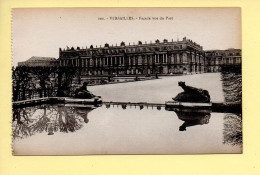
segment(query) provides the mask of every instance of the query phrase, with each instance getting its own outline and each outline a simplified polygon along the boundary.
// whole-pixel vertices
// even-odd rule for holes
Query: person
[[[87,87],[88,83],[86,82],[84,82],[82,86],[76,90],[75,95],[76,98],[81,98],[90,99],[94,97],[95,97],[92,93],[87,90]]]

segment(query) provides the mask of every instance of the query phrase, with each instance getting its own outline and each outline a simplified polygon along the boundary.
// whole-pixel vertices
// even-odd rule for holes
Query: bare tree
[[[13,101],[21,100],[25,100],[26,98],[26,90],[27,90],[31,80],[30,72],[28,67],[18,67],[14,68],[13,66],[12,70],[13,88]]]
[[[64,96],[71,96],[71,91],[73,79],[75,77],[77,70],[77,68],[71,67],[61,67],[57,68],[57,73],[58,85],[57,96],[61,97]]]
[[[40,92],[40,97],[46,97],[47,95],[47,89],[46,84],[47,86],[47,82],[50,82],[50,75],[52,72],[52,68],[48,67],[32,67],[34,68],[30,68],[31,73],[39,80],[39,84],[41,88],[40,87],[39,94]]]

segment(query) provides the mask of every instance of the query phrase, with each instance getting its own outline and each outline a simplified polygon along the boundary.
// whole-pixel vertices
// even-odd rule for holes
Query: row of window
[[[208,56],[241,56],[241,53],[239,52],[235,53],[209,53],[205,54]]]
[[[85,51],[65,52],[61,52],[60,57],[72,57],[77,56],[92,55],[109,54],[114,54],[138,52],[142,52],[165,51],[175,49],[181,49],[184,47],[181,45],[178,46],[174,45],[176,46],[171,46],[153,47],[141,47],[121,49],[107,49],[89,50]]]
[[[169,56],[165,54],[161,54],[157,55],[143,57],[141,56],[131,56],[127,57],[127,60],[124,59],[126,58],[122,56],[120,57],[107,57],[91,59],[72,59],[62,60],[61,65],[65,66],[69,65],[86,67],[87,66],[101,66],[102,64],[107,65],[122,65],[126,64],[131,65],[137,65],[159,63],[174,63],[176,64],[183,63],[183,54]],[[203,60],[201,56],[200,59],[195,59],[195,58],[188,55],[188,62],[202,62]]]
[[[236,58],[230,58],[220,59],[216,59],[210,60],[210,62],[209,63],[213,65],[216,64],[240,64],[241,62],[241,58],[234,57]]]

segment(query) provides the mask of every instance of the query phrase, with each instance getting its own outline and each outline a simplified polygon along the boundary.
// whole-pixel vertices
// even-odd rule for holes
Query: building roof
[[[220,49],[206,50],[204,51],[207,52],[221,52],[234,51],[241,51],[241,49],[229,48],[228,49],[220,50]]]
[[[200,49],[203,49],[203,47],[195,42],[185,37],[181,40],[173,41],[173,38],[172,41],[168,41],[167,39],[163,39],[163,41],[158,40],[158,39],[153,42],[151,40],[150,44],[149,42],[142,43],[144,42],[138,41],[136,45],[135,42],[131,45],[129,42],[129,45],[125,44],[125,42],[123,41],[118,45],[112,45],[110,46],[107,42],[102,48],[100,44],[100,47],[97,46],[95,48],[92,44],[89,48],[86,47],[81,49],[80,47],[75,47],[77,48],[71,47],[70,49],[67,45],[67,49],[61,49],[60,47],[60,52],[69,52],[86,51],[91,50],[91,51],[95,50],[108,49],[114,49],[127,48],[144,47],[148,46],[149,47],[154,47],[172,45],[180,45],[184,43],[191,45]]]
[[[45,57],[33,56],[27,60],[26,61],[26,62],[41,61],[54,61],[57,59],[53,57]]]
[[[47,67],[49,66],[53,66],[58,63],[58,60],[53,57],[44,57],[34,56],[32,57],[27,60],[22,62],[18,62],[18,66],[36,67],[43,66]]]

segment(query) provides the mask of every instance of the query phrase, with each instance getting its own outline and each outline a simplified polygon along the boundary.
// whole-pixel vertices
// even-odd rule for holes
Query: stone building
[[[102,47],[94,47],[91,44],[90,48],[81,48],[79,47],[75,48],[59,49],[59,62],[60,66],[72,66],[81,68],[84,75],[133,75],[140,74],[144,75],[155,74],[182,74],[201,73],[205,72],[205,54],[202,46],[185,37],[180,41],[169,41],[165,38],[161,43],[158,39],[153,43],[142,43],[140,40],[137,44],[127,45],[123,42],[118,46],[106,44]]]
[[[206,61],[207,72],[217,72],[221,70],[221,66],[225,66],[226,65],[231,66],[229,65],[237,66],[241,65],[241,58],[242,60],[241,53],[241,49],[236,49],[230,48],[232,49],[222,50],[211,50],[205,51]]]
[[[58,65],[58,60],[52,57],[38,57],[34,56],[29,59],[23,62],[18,62],[18,66],[35,67],[53,67]]]

